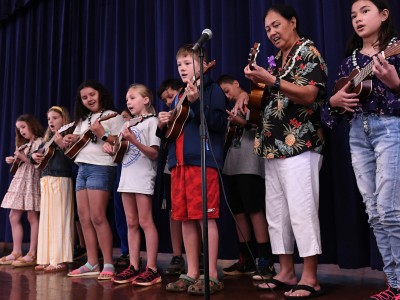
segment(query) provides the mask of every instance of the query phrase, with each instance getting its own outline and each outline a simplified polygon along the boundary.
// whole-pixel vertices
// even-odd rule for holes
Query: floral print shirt
[[[355,110],[355,114],[360,113],[373,113],[381,116],[388,115],[400,116],[400,95],[390,89],[376,77],[372,76],[372,89],[370,94],[364,98],[360,98],[360,104]],[[371,62],[372,58],[359,52],[357,49],[352,55],[344,59],[339,68],[339,70],[335,84],[336,84],[339,79],[349,76],[352,71],[356,68],[362,69]],[[349,120],[352,120],[354,113],[339,114],[330,108],[327,100],[321,111],[321,118],[324,124],[330,128],[334,128],[343,116]],[[400,74],[400,55],[398,55],[387,58],[388,62],[394,66],[398,74]],[[392,46],[400,47],[397,41],[397,44]],[[371,76],[365,79],[370,80]]]
[[[261,125],[258,128],[255,141],[254,152],[258,155],[267,159],[292,157],[307,151],[322,152],[324,141],[321,125],[320,116],[320,109],[325,100],[326,93],[327,73],[328,73],[326,63],[315,46],[312,41],[301,38],[294,46],[291,50],[287,59],[287,63],[282,68],[276,68],[276,66],[282,66],[282,58],[281,51],[276,55],[274,59],[276,63],[269,59],[269,66],[267,69],[270,73],[294,84],[302,86],[311,85],[318,87],[318,93],[316,99],[310,106],[306,106],[294,103],[286,95],[280,91],[274,91],[269,88],[265,88],[263,96],[262,115]]]

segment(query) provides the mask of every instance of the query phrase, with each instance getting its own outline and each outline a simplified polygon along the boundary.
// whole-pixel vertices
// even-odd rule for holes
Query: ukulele
[[[15,174],[17,170],[23,163],[23,161],[21,159],[17,158],[15,158],[10,169],[10,173]],[[17,149],[20,152],[24,150],[24,149],[28,147],[28,144],[25,144],[21,146]]]
[[[64,153],[68,158],[73,159],[74,159],[79,152],[87,145],[91,138],[93,134],[89,127],[85,132],[81,134],[77,140],[78,141],[75,141],[73,145],[68,148]],[[113,118],[119,114],[117,113],[111,113],[98,119],[100,121],[99,122],[107,120]]]
[[[258,124],[260,120],[262,104],[262,97],[264,89],[264,86],[260,84],[251,82],[251,91],[249,95],[249,101],[247,106],[250,110],[249,120],[251,123]],[[249,57],[249,66],[250,70],[254,70],[254,64],[256,63],[256,59],[259,52],[260,47],[260,43],[255,42],[253,46],[250,50]]]
[[[171,110],[173,114],[173,119],[168,122],[165,137],[169,139],[177,139],[180,135],[183,129],[183,127],[189,116],[190,109],[187,98],[187,92],[185,91],[181,98],[173,110]],[[216,61],[214,60],[208,64],[204,68],[204,74],[214,67],[216,65]],[[193,85],[199,78],[199,76],[196,76],[192,83]]]
[[[122,135],[122,131],[121,131],[113,147],[113,151],[114,153],[113,158],[113,162],[116,163],[121,163],[125,154],[127,151],[129,147],[129,141],[125,140]],[[143,115],[130,119],[128,125],[127,123],[127,128],[134,126],[141,122],[147,118],[156,116],[155,114],[152,114],[144,116]]]
[[[360,102],[364,102],[366,97],[371,93],[372,89],[372,80],[363,80],[368,77],[372,77],[372,68],[374,63],[372,59],[366,66],[361,69],[354,69],[348,77],[343,77],[338,80],[335,85],[333,94],[337,93],[341,89],[349,82],[352,84],[345,90],[349,93],[355,93],[359,96]],[[387,48],[381,52],[383,58],[387,58],[396,55],[400,53],[400,40],[391,46]]]
[[[45,169],[48,163],[53,156],[55,152],[55,148],[52,145],[55,139],[56,135],[54,135],[49,141],[45,143],[43,147],[38,151],[43,154],[44,157],[42,161],[34,166],[36,168],[41,170]],[[58,133],[61,133],[74,126],[75,122],[71,122],[71,123],[65,125],[61,127],[58,131]]]

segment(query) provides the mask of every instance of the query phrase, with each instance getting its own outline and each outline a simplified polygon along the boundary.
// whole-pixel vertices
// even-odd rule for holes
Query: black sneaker
[[[228,267],[223,269],[222,271],[224,275],[234,276],[235,275],[251,275],[255,273],[255,267],[253,262],[251,258],[247,259],[245,259],[241,256],[240,255],[239,261]]]
[[[115,265],[118,266],[122,267],[126,267],[130,265],[130,258],[129,253],[127,254],[123,254],[118,258],[116,260]]]
[[[258,258],[257,270],[257,274],[256,274],[252,277],[254,281],[255,280],[265,280],[273,278],[276,274],[276,272],[273,263],[271,259],[262,258]]]
[[[73,258],[74,261],[78,261],[85,257],[87,253],[86,252],[86,248],[79,245],[75,245],[74,249]]]
[[[119,284],[128,283],[133,281],[140,273],[140,271],[139,270],[135,270],[133,266],[131,264],[129,267],[116,275],[112,278],[112,281]]]
[[[148,267],[146,267],[146,270],[138,275],[132,282],[133,285],[146,286],[150,286],[159,283],[163,282],[162,281],[161,275],[159,274],[157,270],[155,271]]]
[[[185,273],[185,261],[183,257],[181,256],[173,256],[171,261],[168,267],[165,272],[166,274],[171,275],[179,275]]]

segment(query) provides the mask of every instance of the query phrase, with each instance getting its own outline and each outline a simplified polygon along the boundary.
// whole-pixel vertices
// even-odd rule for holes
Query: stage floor
[[[171,293],[165,291],[165,284],[178,278],[174,276],[163,276],[163,283],[149,287],[135,287],[129,284],[121,285],[114,284],[110,281],[99,281],[95,278],[70,278],[66,276],[67,271],[52,274],[36,273],[33,267],[21,268],[13,268],[9,266],[0,266],[0,299],[21,300],[45,300],[49,299],[62,300],[79,300],[84,299],[88,300],[135,299],[157,300],[164,299],[172,300],[194,298],[186,293]],[[325,289],[327,295],[317,298],[323,300],[339,300],[368,299],[368,296],[385,288],[385,277],[383,272],[371,270],[370,268],[365,268],[354,270],[339,269],[336,265],[320,265],[318,271],[321,286]],[[256,283],[249,276],[221,277],[226,287],[223,291],[211,296],[214,300],[221,299],[239,300],[248,299],[284,299],[282,290],[275,293],[256,290]],[[158,261],[160,270],[166,268],[171,258],[171,254],[159,254]],[[219,260],[218,265],[220,270],[234,262],[229,260]],[[79,266],[79,263],[69,264],[69,269]],[[301,271],[302,265],[296,265],[296,270]],[[117,257],[119,252],[117,248],[115,252]],[[145,259],[145,253],[142,257]]]

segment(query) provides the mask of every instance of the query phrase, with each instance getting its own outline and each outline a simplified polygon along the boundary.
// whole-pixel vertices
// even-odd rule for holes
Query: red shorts
[[[195,166],[182,165],[174,167],[171,171],[171,176],[172,188],[171,186],[172,204],[171,217],[175,220],[183,221],[192,220],[198,220],[202,219],[202,196],[201,173],[201,167]],[[216,169],[210,168],[206,168],[207,192],[207,203],[208,219],[214,219],[219,218],[220,195],[218,173]]]

